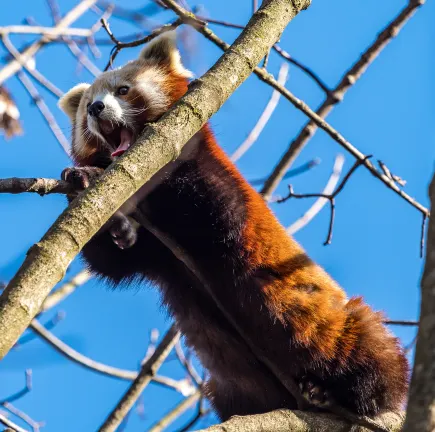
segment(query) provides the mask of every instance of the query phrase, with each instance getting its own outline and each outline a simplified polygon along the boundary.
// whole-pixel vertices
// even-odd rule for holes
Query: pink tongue
[[[132,136],[132,132],[125,128],[122,128],[120,134],[120,144],[116,150],[112,153],[112,157],[120,156],[121,155],[126,151],[127,151],[131,144]]]

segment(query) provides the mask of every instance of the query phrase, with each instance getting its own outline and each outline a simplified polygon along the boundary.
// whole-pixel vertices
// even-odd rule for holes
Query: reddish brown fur
[[[154,191],[133,197],[155,225],[168,234],[193,258],[226,308],[265,354],[284,372],[298,380],[306,376],[324,387],[336,402],[360,414],[374,415],[381,410],[397,410],[404,403],[408,382],[408,363],[397,339],[384,327],[382,314],[373,312],[360,298],[346,299],[345,293],[321,268],[311,261],[300,246],[287,234],[258,193],[248,184],[216,142],[209,126],[205,125],[192,141],[195,148],[194,158],[177,164],[169,173]],[[140,227],[137,243],[130,249],[119,251],[103,229],[84,249],[84,256],[92,271],[116,283],[138,277],[153,281],[161,288],[163,300],[175,318],[189,345],[193,347],[211,375],[207,388],[208,395],[222,419],[237,414],[258,413],[282,407],[295,408],[295,403],[284,388],[254,356],[221,315],[208,296],[186,268],[150,233]],[[187,80],[167,67],[164,91],[173,103],[187,91]],[[91,141],[89,155],[75,155],[77,164],[107,167],[107,154],[92,153],[97,143]],[[138,107],[146,103],[141,95],[133,92],[129,95]],[[145,123],[150,120],[144,114],[138,121]]]

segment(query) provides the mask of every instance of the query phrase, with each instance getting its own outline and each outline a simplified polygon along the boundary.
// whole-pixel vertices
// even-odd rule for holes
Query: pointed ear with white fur
[[[71,121],[75,121],[77,111],[81,100],[84,93],[91,85],[86,83],[82,83],[75,86],[59,99],[58,105],[69,117]]]
[[[180,53],[176,45],[176,31],[169,31],[160,36],[149,43],[143,48],[140,54],[139,59],[159,65],[163,65],[168,66],[178,74],[187,78],[193,77],[193,74],[182,65]]]

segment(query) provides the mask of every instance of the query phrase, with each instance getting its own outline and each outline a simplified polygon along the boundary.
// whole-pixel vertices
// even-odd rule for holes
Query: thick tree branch
[[[303,411],[276,410],[265,414],[246,416],[235,416],[223,423],[196,432],[365,432],[370,430],[365,428],[352,426],[345,420],[341,419],[329,414],[313,413]],[[386,413],[376,419],[382,425],[391,432],[399,432],[403,423],[403,415],[392,413]]]
[[[406,421],[403,432],[431,432],[435,430],[435,221],[430,218],[428,227],[427,238],[426,260],[421,285],[421,299],[419,327],[410,392]],[[429,188],[431,208],[435,208],[435,175]]]
[[[178,157],[182,147],[221,106],[241,83],[246,79],[268,50],[276,41],[289,21],[302,9],[309,5],[309,1],[267,0],[251,19],[247,26],[231,47],[205,75],[191,84],[188,93],[182,98],[157,122],[147,127],[132,148],[107,170],[96,184],[81,194],[59,218],[43,238],[30,249],[23,265],[4,291],[0,299],[0,358],[4,357],[40,309],[42,303],[52,288],[63,276],[68,266],[86,243],[121,205],[164,165]]]

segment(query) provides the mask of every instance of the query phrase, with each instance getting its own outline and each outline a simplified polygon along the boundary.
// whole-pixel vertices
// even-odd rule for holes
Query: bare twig
[[[36,320],[33,320],[29,327],[33,331],[61,354],[74,362],[92,371],[105,375],[120,379],[131,381],[135,380],[139,374],[135,371],[133,371],[116,368],[93,360],[79,353],[56,337]],[[181,393],[185,386],[183,380],[180,385],[179,382],[170,378],[156,375],[151,380],[162,385],[176,390]]]
[[[319,126],[329,133],[323,126],[321,120],[327,116],[337,104],[343,100],[345,94],[358,80],[363,74],[367,68],[388,44],[399,32],[403,26],[416,11],[418,7],[422,5],[423,1],[410,0],[408,4],[399,14],[378,36],[372,45],[362,54],[357,62],[346,72],[341,80],[335,88],[328,93],[325,100],[317,111],[308,115],[307,111],[303,110],[311,119],[304,127],[296,138],[293,140],[288,149],[276,166],[262,190],[263,195],[269,197],[279,184],[285,172],[287,172],[299,153],[316,131]],[[379,175],[375,174],[375,168],[367,166],[374,175],[382,180]],[[419,210],[423,213],[428,213],[428,211],[420,206]],[[360,157],[356,155],[348,149],[355,157]],[[396,191],[399,189],[396,185]]]
[[[426,214],[422,214],[421,234],[420,245],[420,256],[422,259],[424,254],[425,240],[425,232],[428,215]]]
[[[99,429],[99,432],[111,432],[115,431],[125,417],[130,411],[136,401],[146,387],[151,381],[179,338],[180,335],[175,325],[172,325],[151,357],[145,362],[135,380]]]
[[[12,43],[8,36],[9,35],[2,35],[1,38],[3,44],[7,50],[21,65],[24,69],[51,93],[58,98],[62,96],[63,92],[57,87],[34,67],[30,67],[28,62],[19,52]]]
[[[306,213],[300,218],[294,222],[286,229],[289,234],[293,235],[301,229],[310,223],[313,218],[321,211],[328,201],[328,200],[322,196],[331,195],[335,189],[339,181],[342,170],[344,163],[344,156],[340,154],[336,157],[332,173],[321,195],[314,203]]]
[[[287,196],[280,198],[276,199],[276,203],[281,203],[285,202],[291,198],[314,198],[312,197],[323,198],[330,202],[330,219],[327,237],[326,242],[325,240],[324,245],[328,245],[331,243],[332,239],[333,226],[335,217],[335,199],[337,196],[343,189],[347,182],[358,167],[362,165],[364,161],[357,160],[334,191],[330,194],[319,193],[301,194],[295,194],[291,185],[289,185],[289,192]],[[372,156],[368,156],[365,158],[369,158]]]
[[[71,53],[76,57],[80,64],[84,66],[89,72],[95,76],[98,76],[101,72],[99,68],[92,62],[80,48],[78,45],[71,37],[63,35],[62,38],[67,45]],[[50,9],[53,19],[54,23],[57,24],[61,18],[58,5],[56,0],[47,0],[48,5]],[[89,41],[93,36],[93,35],[101,26],[98,21],[89,31],[86,37]],[[102,18],[107,19],[110,17],[111,12],[113,9],[113,4],[112,7],[108,6],[107,10],[103,13]]]
[[[184,367],[192,379],[196,384],[197,386],[201,386],[203,382],[203,381],[199,374],[186,356],[183,349],[181,345],[181,341],[179,339],[175,345],[175,351],[178,358],[180,362]]]
[[[15,432],[28,432],[28,430],[24,429],[17,425],[13,422],[7,417],[1,413],[0,414],[0,423],[11,429],[9,429],[5,430],[7,431],[11,430]]]
[[[283,178],[283,180],[296,176],[300,175],[310,170],[320,164],[320,159],[316,158],[305,163],[298,167],[288,171]],[[262,177],[264,178],[252,179],[254,180],[249,180],[249,183],[254,186],[263,185],[264,183],[267,179],[267,177]]]
[[[31,192],[32,193],[36,193],[42,196],[55,193],[66,194],[71,194],[75,192],[71,185],[67,182],[60,180],[44,178],[20,178],[14,177],[12,178],[0,179],[0,193],[8,193],[15,194]]]
[[[31,81],[23,71],[20,71],[16,74],[19,80],[27,91],[38,108],[57,141],[65,153],[70,157],[70,145],[68,140],[63,133],[60,127],[48,106],[36,88]]]
[[[197,412],[195,415],[185,426],[178,430],[178,432],[189,432],[194,425],[202,418],[206,416],[212,410],[209,408],[205,408],[203,403],[204,399],[202,393],[201,396],[198,402],[197,407]]]
[[[286,51],[278,44],[274,44],[272,48],[278,55],[301,70],[314,80],[317,85],[327,94],[329,94],[330,90],[328,86],[324,82],[313,70],[297,60]],[[204,15],[197,14],[196,17],[197,18],[208,23],[234,29],[242,29],[245,27],[243,25],[232,23],[227,21],[219,20],[203,16]],[[266,69],[270,54],[270,49],[264,58],[262,67]]]
[[[405,320],[385,320],[384,323],[390,325],[410,326],[418,326],[419,324],[419,322],[417,321]]]
[[[24,388],[17,392],[7,397],[2,400],[0,400],[0,405],[2,405],[7,402],[11,403],[19,399],[20,399],[32,390],[32,370],[28,368],[25,372],[25,384]]]
[[[49,331],[53,329],[57,324],[65,318],[66,314],[64,311],[59,311],[50,319],[43,325],[46,330]],[[37,335],[33,332],[29,332],[28,334],[24,334],[18,341],[15,345],[14,348],[16,348],[26,344],[32,341],[37,338]]]
[[[89,37],[91,34],[91,30],[82,28],[67,28],[58,30],[58,29],[51,27],[38,26],[22,25],[13,25],[7,26],[0,27],[0,35],[19,34],[39,34],[45,36],[56,36],[54,37],[68,36]]]
[[[423,214],[429,215],[429,211],[417,201],[397,186],[396,182],[377,170],[364,154],[355,147],[317,113],[312,110],[306,103],[296,97],[288,90],[277,82],[274,77],[262,68],[256,67],[253,72],[264,82],[270,85],[277,90],[298,109],[308,116],[313,122],[315,130],[318,126],[357,159],[371,174],[380,180],[388,187]],[[225,51],[229,48],[228,44],[219,38],[207,27],[191,13],[184,10],[178,5],[172,8],[183,20],[186,23],[194,28],[208,39]],[[279,173],[271,175],[262,190],[262,194],[267,198],[281,180],[285,172],[287,172],[289,165],[284,165]],[[409,18],[420,4],[416,5],[417,0],[411,0],[411,4],[401,14],[406,15],[406,19]],[[350,79],[353,83],[365,69],[356,65],[352,70],[357,69],[359,75],[355,77],[348,72],[346,82]],[[400,14],[400,17],[394,21],[402,24],[403,18]],[[367,67],[366,58],[364,55],[361,60]],[[348,86],[341,88],[339,95],[349,87]],[[172,0],[160,0],[165,3],[173,3]],[[302,136],[310,135],[309,130]],[[401,27],[398,24],[396,32]],[[407,11],[410,7],[411,12]],[[273,183],[273,187],[269,186]]]
[[[72,9],[70,11],[64,18],[59,21],[58,25],[56,25],[51,35],[46,35],[34,42],[23,51],[24,52],[19,53],[21,61],[25,64],[46,44],[56,38],[67,28],[90,8],[97,0],[82,0],[79,4]],[[14,59],[6,64],[0,71],[0,84],[20,70],[22,67],[22,63]]]
[[[149,432],[161,432],[187,410],[193,406],[200,399],[201,395],[201,391],[198,389],[195,393],[184,399],[178,404],[169,412],[165,415],[153,426],[149,430]]]
[[[75,291],[76,288],[86,283],[92,277],[88,270],[82,270],[73,277],[59,288],[50,294],[43,303],[41,309],[40,313],[43,313],[52,308],[62,301],[68,296]]]
[[[329,88],[317,74],[311,69],[292,57],[291,55],[277,44],[273,45],[273,50],[279,54],[283,58],[300,69],[304,72],[315,81],[318,86],[327,94],[329,94],[331,90]],[[263,67],[267,67],[264,64]]]
[[[278,104],[281,95],[279,91],[274,90],[270,99],[256,124],[242,144],[237,148],[231,156],[231,160],[234,162],[238,161],[252,146],[258,138],[266,125],[270,119]],[[285,63],[283,63],[280,68],[278,75],[278,83],[284,86],[287,79],[289,66]]]
[[[182,20],[178,19],[172,23],[166,24],[154,30],[148,35],[140,39],[129,42],[121,42],[115,37],[110,29],[108,22],[102,18],[101,22],[102,26],[106,31],[112,41],[115,45],[112,50],[109,61],[104,70],[108,70],[112,66],[115,59],[117,55],[122,49],[132,47],[136,47],[144,44],[149,42],[165,32],[171,31],[175,29],[182,24]]]
[[[27,414],[10,403],[5,401],[2,405],[4,408],[16,416],[21,419],[30,426],[33,431],[34,432],[39,432],[41,426],[45,423],[37,422],[34,420]]]

